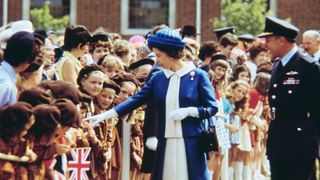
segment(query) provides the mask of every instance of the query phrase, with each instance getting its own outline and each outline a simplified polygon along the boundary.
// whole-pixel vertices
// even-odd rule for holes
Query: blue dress
[[[203,119],[213,116],[217,111],[217,106],[215,101],[214,92],[207,73],[199,69],[194,67],[180,76],[180,83],[178,95],[179,104],[179,108],[190,107],[197,107],[199,114],[199,118],[189,116],[181,121],[182,136],[184,140],[188,173],[189,179],[194,180],[198,179],[200,180],[209,179],[206,161],[205,153],[202,151],[199,138],[201,133],[204,129]],[[158,130],[157,134],[158,144],[156,155],[155,165],[153,171],[153,179],[161,180],[162,179],[166,145],[167,140],[166,133],[166,99],[168,91],[168,88],[171,76],[167,76],[164,71],[159,71],[154,74],[141,90],[141,91],[126,101],[120,104],[113,109],[119,114],[117,115],[122,116],[141,106],[146,102],[151,102],[154,106],[158,108]]]

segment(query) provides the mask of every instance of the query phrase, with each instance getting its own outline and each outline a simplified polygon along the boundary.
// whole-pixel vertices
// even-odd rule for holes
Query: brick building
[[[143,34],[150,30],[150,27],[160,23],[169,24],[170,27],[177,28],[181,27],[186,24],[195,25],[201,21],[201,40],[207,40],[215,38],[212,29],[212,19],[221,15],[220,7],[220,0],[130,0],[50,0],[52,12],[56,16],[60,16],[64,14],[69,14],[71,23],[82,24],[92,31],[101,26],[112,32],[119,32],[124,35]],[[291,17],[292,23],[299,27],[302,32],[308,29],[320,29],[320,5],[319,0],[308,0],[304,1],[298,0],[269,0],[270,7],[278,17],[283,18]],[[7,20],[8,22],[20,19],[29,19],[29,13],[31,8],[39,6],[43,4],[43,0],[7,0],[8,6]],[[0,0],[0,22],[3,23],[3,3],[5,0]],[[197,20],[197,13],[202,14]]]

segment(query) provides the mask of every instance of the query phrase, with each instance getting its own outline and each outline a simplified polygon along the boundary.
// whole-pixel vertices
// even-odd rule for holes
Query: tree
[[[271,14],[271,12],[267,10],[267,5],[266,0],[222,0],[222,14],[221,19],[215,18],[213,22],[214,28],[226,27],[231,26],[235,27],[236,31],[236,34],[243,34],[250,33],[254,35],[257,35],[263,32],[266,14]]]
[[[67,15],[60,18],[55,18],[50,14],[49,1],[45,1],[45,3],[43,7],[42,8],[38,8],[32,9],[30,13],[32,22],[34,27],[37,29],[51,30],[55,31],[60,30],[65,28],[69,21],[69,16],[67,16]]]

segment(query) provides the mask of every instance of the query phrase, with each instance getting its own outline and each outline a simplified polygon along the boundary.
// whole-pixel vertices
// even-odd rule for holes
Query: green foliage
[[[42,8],[36,8],[31,10],[30,15],[33,26],[37,29],[53,30],[54,31],[60,30],[65,28],[69,21],[69,16],[67,16],[67,15],[60,18],[54,18],[50,13],[49,3],[47,0]]]
[[[217,28],[231,26],[235,27],[236,34],[243,34],[250,33],[256,35],[260,34],[264,30],[265,17],[268,13],[269,16],[272,12],[267,12],[267,5],[266,0],[222,0],[222,15],[221,19],[215,18],[213,24],[214,28]]]

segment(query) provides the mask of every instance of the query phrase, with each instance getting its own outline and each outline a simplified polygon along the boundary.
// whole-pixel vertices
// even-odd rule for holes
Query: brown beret
[[[77,82],[77,83],[81,88],[82,84],[81,86],[81,80],[86,77],[90,75],[89,74],[95,71],[101,71],[103,74],[104,72],[99,65],[93,64],[89,64],[91,65],[87,65],[83,67],[80,71],[78,75]]]
[[[103,84],[103,88],[107,88],[114,89],[117,95],[118,93],[119,95],[120,90],[120,86],[113,81],[111,80],[107,81],[109,82],[104,82]]]
[[[136,69],[141,66],[145,65],[149,65],[154,66],[152,65],[156,62],[154,60],[147,58],[143,58],[145,59],[141,59],[131,64],[130,63],[129,69],[132,70]]]
[[[54,98],[58,99],[59,98],[66,98],[72,101],[75,105],[80,103],[80,101],[82,96],[80,91],[74,86],[70,83],[65,81],[60,80],[56,81],[45,80],[47,81],[42,81],[39,85],[39,87],[46,89],[50,89]]]
[[[128,81],[134,83],[138,88],[140,83],[138,80],[133,74],[125,72],[118,74],[113,77],[112,80],[116,83],[120,85],[123,81],[124,82]]]
[[[29,121],[30,118],[33,114],[33,110],[31,105],[27,103],[23,102],[17,102],[17,103],[10,105],[6,106],[0,110],[0,126],[1,126],[0,130],[2,130],[5,128],[12,128],[17,130],[21,130]]]
[[[53,104],[55,106],[60,110],[61,115],[61,119],[60,124],[64,126],[70,126],[76,128],[80,127],[81,126],[81,122],[80,118],[79,113],[76,107],[70,100],[63,98],[62,98],[54,101]]]
[[[47,104],[40,104],[42,105],[37,105],[34,109],[35,122],[30,131],[34,136],[40,138],[39,136],[41,136],[44,134],[48,134],[52,135],[55,131],[59,122],[61,121],[61,115],[59,109],[55,106],[51,106]]]
[[[51,100],[51,98],[49,94],[43,89],[39,87],[35,87],[24,91],[20,94],[18,102],[19,101],[21,101],[26,102],[33,106],[36,106],[40,104],[50,104]]]

